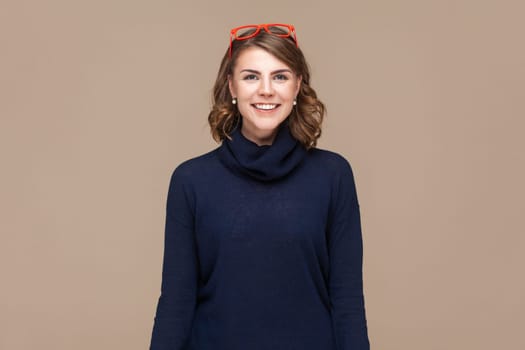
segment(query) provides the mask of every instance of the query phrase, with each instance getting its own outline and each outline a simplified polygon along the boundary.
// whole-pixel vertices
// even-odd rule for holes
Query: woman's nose
[[[259,88],[259,94],[262,95],[269,96],[273,95],[273,86],[271,81],[270,78],[263,78],[259,81],[261,82]]]

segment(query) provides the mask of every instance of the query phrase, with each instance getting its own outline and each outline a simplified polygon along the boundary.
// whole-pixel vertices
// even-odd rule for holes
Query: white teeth
[[[278,106],[275,104],[255,104],[255,106],[257,109],[270,110],[275,108]]]

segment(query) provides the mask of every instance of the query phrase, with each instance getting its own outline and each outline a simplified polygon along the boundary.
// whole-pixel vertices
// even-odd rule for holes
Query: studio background
[[[525,283],[523,276],[525,243],[524,206],[525,48],[523,44],[525,4],[521,1],[446,0],[296,1],[234,1],[208,2],[108,0],[80,1],[50,0],[46,1],[4,0],[0,3],[0,150],[1,160],[0,219],[0,350],[147,349],[160,290],[166,192],[171,172],[179,163],[217,147],[207,125],[211,90],[232,27],[249,23],[282,22],[295,24],[299,43],[312,67],[312,84],[329,109],[319,146],[343,154],[354,168],[361,209],[364,244],[365,301],[372,348],[394,350],[525,349]]]

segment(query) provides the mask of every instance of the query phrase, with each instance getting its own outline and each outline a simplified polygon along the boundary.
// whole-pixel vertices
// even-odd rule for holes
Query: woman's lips
[[[251,105],[256,109],[260,111],[272,111],[279,107],[280,106],[279,104],[265,103],[257,103]]]

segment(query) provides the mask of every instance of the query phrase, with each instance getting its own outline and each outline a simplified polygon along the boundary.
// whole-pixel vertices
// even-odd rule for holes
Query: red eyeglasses
[[[254,37],[260,33],[262,28],[268,33],[283,38],[292,37],[297,47],[298,47],[297,37],[294,26],[289,24],[260,24],[258,25],[246,25],[234,28],[230,32],[230,41],[229,56],[232,57],[232,45],[234,40],[245,40]]]

